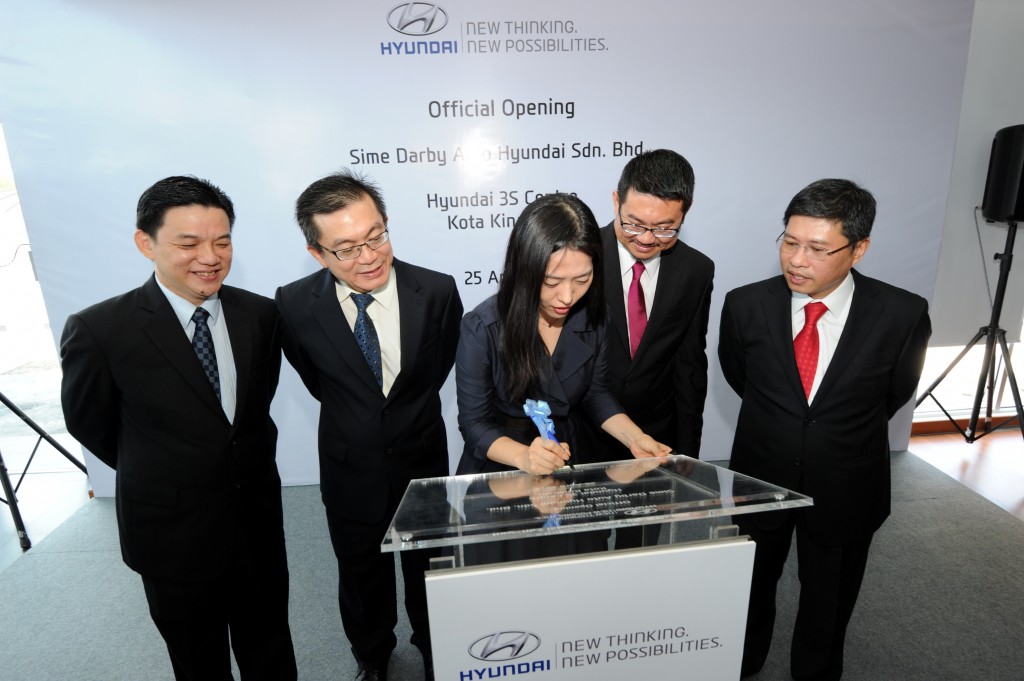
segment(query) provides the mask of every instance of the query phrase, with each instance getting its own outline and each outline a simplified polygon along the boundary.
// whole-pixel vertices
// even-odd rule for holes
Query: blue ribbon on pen
[[[532,420],[538,429],[541,438],[557,442],[554,424],[551,418],[551,410],[549,405],[546,401],[527,399],[523,406],[524,413]],[[570,459],[567,463],[570,469],[575,469]]]

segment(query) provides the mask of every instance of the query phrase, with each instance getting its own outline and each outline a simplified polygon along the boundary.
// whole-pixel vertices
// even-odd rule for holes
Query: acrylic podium
[[[735,681],[739,676],[754,544],[738,534],[731,516],[812,505],[810,498],[687,456],[668,457],[567,467],[549,476],[532,476],[518,471],[414,480],[406,491],[381,549],[386,552],[442,547],[443,554],[426,578],[436,681],[465,681],[500,678],[552,680]]]

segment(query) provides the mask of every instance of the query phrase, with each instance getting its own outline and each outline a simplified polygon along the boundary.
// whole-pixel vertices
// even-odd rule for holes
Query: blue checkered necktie
[[[369,293],[358,294],[352,292],[351,296],[357,308],[357,314],[353,329],[356,340],[379,386],[383,389],[383,380],[380,345],[376,331],[372,321],[366,312],[367,306],[375,300]]]
[[[207,321],[210,313],[200,306],[193,314],[192,319],[195,325],[195,329],[192,339],[192,346],[219,400],[221,396],[218,367],[212,336]]]

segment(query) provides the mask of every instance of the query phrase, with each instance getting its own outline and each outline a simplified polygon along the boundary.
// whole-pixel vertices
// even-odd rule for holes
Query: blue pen
[[[541,437],[558,443],[558,441],[555,435],[555,430],[553,422],[550,417],[551,413],[550,407],[544,400],[537,400],[527,399],[523,406],[524,412],[534,423],[537,427]],[[566,462],[570,469],[575,470],[571,460]]]

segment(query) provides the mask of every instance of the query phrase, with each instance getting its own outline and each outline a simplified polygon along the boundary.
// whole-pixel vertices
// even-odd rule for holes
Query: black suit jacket
[[[654,303],[644,335],[634,357],[630,357],[628,328],[614,226],[610,224],[602,229],[605,286],[610,315],[608,353],[609,383],[614,395],[637,425],[657,440],[671,446],[678,452],[697,458],[699,454],[703,421],[702,415],[707,391],[707,372],[706,337],[713,284],[714,264],[707,256],[680,241],[660,255],[661,261]],[[618,443],[606,438],[605,445],[628,455]]]
[[[376,383],[338,302],[333,276],[327,268],[278,289],[276,299],[284,324],[284,353],[321,406],[318,435],[322,499],[328,511],[345,518],[367,523],[380,523],[388,511],[389,499],[400,499],[411,479],[448,475],[447,440],[439,393],[453,365],[463,309],[453,277],[395,260],[394,273],[397,277],[401,335],[401,369],[387,397]]]
[[[793,349],[791,294],[782,275],[739,288],[727,294],[722,314],[719,355],[725,378],[742,399],[730,464],[731,469],[814,497],[814,507],[805,510],[808,529],[816,542],[826,546],[862,539],[878,529],[890,511],[888,420],[913,396],[921,373],[930,330],[926,301],[922,297],[851,271],[856,285],[847,322],[813,402],[808,405],[798,374]],[[750,522],[769,529],[782,521],[780,513],[752,515]]]
[[[232,347],[238,381],[234,424],[229,422],[166,296],[152,276],[142,287],[69,316],[61,340],[63,409],[69,433],[105,463],[116,469],[116,500],[122,555],[127,565],[147,578],[175,581],[196,581],[219,576],[226,567],[238,533],[258,534],[265,541],[283,541],[280,483],[275,460],[277,429],[268,412],[277,386],[281,360],[277,313],[272,300],[225,285],[219,293]]]

